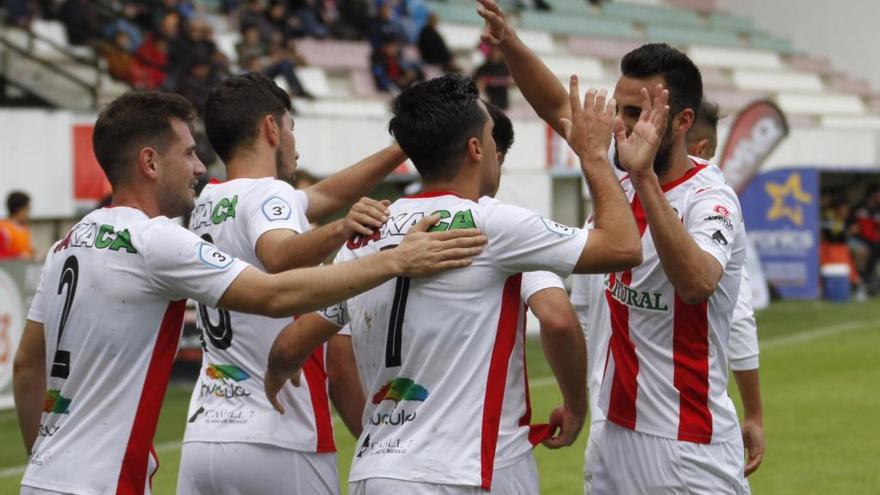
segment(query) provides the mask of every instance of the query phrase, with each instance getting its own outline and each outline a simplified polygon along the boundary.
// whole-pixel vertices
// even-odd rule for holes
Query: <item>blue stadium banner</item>
[[[819,174],[817,169],[785,169],[767,172],[757,176],[740,196],[747,231],[757,250],[763,266],[768,283],[785,299],[814,299],[819,297]]]

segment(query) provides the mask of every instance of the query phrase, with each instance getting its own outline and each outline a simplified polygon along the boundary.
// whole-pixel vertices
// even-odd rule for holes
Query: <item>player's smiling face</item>
[[[189,126],[181,120],[176,118],[171,120],[174,137],[164,152],[158,154],[157,196],[161,214],[171,218],[181,216],[192,211],[194,206],[195,188],[199,176],[206,174],[206,169],[196,154],[196,145]]]
[[[292,184],[294,180],[299,155],[296,149],[296,145],[294,131],[294,122],[292,116],[286,111],[282,118],[280,128],[279,145],[276,151],[276,174],[278,179],[288,182]]]

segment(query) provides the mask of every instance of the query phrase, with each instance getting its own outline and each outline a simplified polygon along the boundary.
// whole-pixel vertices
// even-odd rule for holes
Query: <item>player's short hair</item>
[[[704,97],[701,103],[697,117],[693,125],[687,135],[687,142],[689,145],[701,139],[706,138],[717,139],[717,125],[722,116],[720,112],[720,108],[718,104]]]
[[[271,115],[280,123],[285,113],[290,111],[292,107],[290,96],[270,78],[260,73],[250,73],[227,78],[212,89],[205,103],[204,117],[207,137],[219,157],[226,163],[243,147],[250,146],[259,134],[259,124],[267,115]]]
[[[698,115],[703,93],[703,87],[700,71],[686,54],[664,43],[650,43],[642,46],[626,54],[619,63],[622,75],[630,78],[643,79],[658,75],[663,77],[666,88],[669,92],[670,115],[674,115],[689,107]]]
[[[492,133],[493,139],[495,140],[497,149],[501,154],[506,155],[509,150],[512,146],[514,142],[514,129],[511,121],[502,109],[490,102],[484,101],[494,125]]]
[[[177,117],[191,127],[197,113],[190,102],[180,95],[168,93],[148,91],[129,91],[111,102],[99,115],[95,125],[92,139],[95,155],[108,180],[114,186],[130,174],[131,164],[137,161],[137,153],[145,146],[151,146],[164,153],[173,140],[175,134],[170,120]]]
[[[450,74],[411,86],[398,95],[392,102],[392,118],[389,125],[389,130],[403,150],[410,158],[423,179],[427,181],[452,178],[458,173],[462,158],[466,152],[467,141],[472,137],[479,137],[482,129],[489,117],[480,105],[479,93],[472,79],[460,75]]]
[[[15,214],[22,209],[27,207],[30,203],[30,197],[27,193],[20,191],[13,191],[7,196],[6,203],[7,210],[10,216]]]

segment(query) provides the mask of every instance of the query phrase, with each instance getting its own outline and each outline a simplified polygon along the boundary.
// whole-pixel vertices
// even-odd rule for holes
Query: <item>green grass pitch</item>
[[[754,494],[880,494],[880,320],[880,301],[839,305],[817,302],[780,302],[758,315],[761,344],[761,375],[767,450],[763,465],[750,479]],[[160,447],[160,470],[154,481],[154,493],[161,495],[174,493],[180,454],[179,445],[183,430],[190,388],[173,384],[166,397],[155,443]],[[587,427],[574,446],[553,452],[540,447],[536,450],[543,493],[557,495],[582,494],[582,469]],[[24,456],[14,412],[0,412],[0,494],[17,494]],[[559,403],[559,395],[554,384],[538,343],[532,341],[528,350],[534,421],[545,421],[550,410]],[[340,473],[345,477],[352,456],[354,441],[337,421]],[[732,384],[731,393],[737,403],[736,390]]]

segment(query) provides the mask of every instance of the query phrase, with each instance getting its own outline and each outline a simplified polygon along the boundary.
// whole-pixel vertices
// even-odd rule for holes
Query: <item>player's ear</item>
[[[154,180],[158,175],[158,169],[159,153],[154,147],[147,146],[140,149],[138,153],[138,170],[142,175]]]
[[[695,114],[692,108],[686,108],[676,114],[672,120],[673,132],[675,134],[681,133],[682,135],[686,135],[693,125],[695,121]]]
[[[280,140],[280,130],[281,122],[278,122],[271,114],[267,114],[261,121],[261,129],[262,133],[272,147],[277,147]]]
[[[478,162],[482,160],[482,156],[483,152],[482,148],[482,144],[478,138],[473,136],[468,139],[467,144],[467,149],[468,157],[474,161]]]

